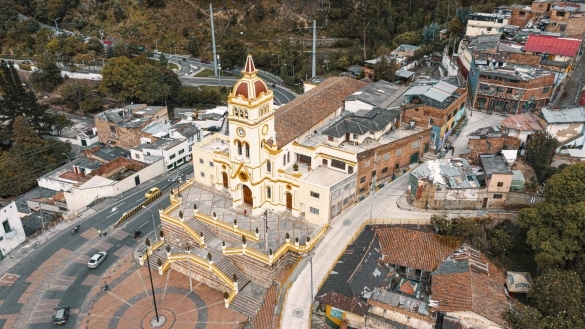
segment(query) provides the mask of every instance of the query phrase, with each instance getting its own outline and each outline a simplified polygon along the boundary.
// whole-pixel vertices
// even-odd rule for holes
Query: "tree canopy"
[[[553,168],[551,168],[551,164],[556,153],[556,149],[560,146],[556,138],[551,135],[547,132],[540,132],[540,131],[531,135],[531,137],[526,144],[526,161],[535,171],[539,182],[543,183],[551,176],[557,171]]]
[[[577,164],[565,168],[559,173],[551,177],[547,182],[544,190],[546,199],[533,207],[524,209],[519,213],[519,224],[527,229],[527,242],[537,253],[536,259],[539,266],[544,268],[556,265],[564,265],[575,258],[577,254],[585,248],[585,164]]]
[[[102,79],[99,86],[100,91],[112,95],[118,99],[125,102],[136,101],[150,104],[163,101],[177,92],[181,85],[175,73],[155,61],[148,59],[144,56],[139,56],[132,59],[125,57],[116,57],[111,59],[104,67],[102,71]]]

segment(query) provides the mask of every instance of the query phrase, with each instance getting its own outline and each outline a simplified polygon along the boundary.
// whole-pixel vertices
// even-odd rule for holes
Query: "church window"
[[[237,141],[238,155],[242,155],[242,145],[240,141]]]
[[[236,116],[237,116],[237,112],[238,114],[237,110],[238,111],[236,107],[234,107],[233,110],[233,115]]]
[[[248,116],[248,110],[245,110],[244,112],[244,116],[247,120]]]
[[[266,164],[266,168],[267,172],[271,172],[271,162],[268,160]]]
[[[245,143],[245,147],[246,157],[249,158],[250,156],[250,147],[248,143]]]
[[[269,200],[271,197],[271,189],[272,188],[268,187],[266,189],[266,196]]]

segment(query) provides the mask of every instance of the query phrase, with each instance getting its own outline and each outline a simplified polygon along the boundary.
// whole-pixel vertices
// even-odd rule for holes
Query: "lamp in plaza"
[[[159,319],[157,307],[156,302],[155,293],[152,278],[151,270],[149,260],[149,251],[148,249],[146,253],[147,257],[147,265],[148,267],[150,280],[152,292],[154,306],[156,318],[156,322],[159,323]],[[151,245],[149,238],[146,238],[145,243],[145,244],[149,250]]]
[[[267,242],[267,236],[268,226],[267,222],[268,216],[268,210],[265,210],[264,214],[265,230],[265,235],[264,233],[265,239],[265,252],[266,254],[268,249]]]
[[[185,248],[187,255],[188,269],[188,273],[190,284],[190,290],[193,291],[192,282],[191,272],[190,267],[190,252],[191,252],[189,243],[187,243]]]

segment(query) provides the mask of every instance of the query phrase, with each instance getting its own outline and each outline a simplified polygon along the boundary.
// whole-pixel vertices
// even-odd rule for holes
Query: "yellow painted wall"
[[[342,311],[342,314],[341,319],[331,315],[331,312],[332,306],[328,305],[326,305],[326,316],[329,320],[338,325],[341,325],[342,322],[345,318],[345,311]],[[339,310],[340,309],[335,309],[334,311],[335,313],[335,310]]]

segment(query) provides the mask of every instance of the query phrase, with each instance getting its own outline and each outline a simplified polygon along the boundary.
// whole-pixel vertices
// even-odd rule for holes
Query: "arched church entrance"
[[[244,185],[243,185],[242,189],[243,193],[243,196],[244,204],[246,204],[250,206],[253,206],[253,199],[252,192],[248,186]]]

